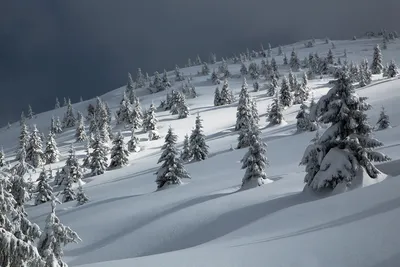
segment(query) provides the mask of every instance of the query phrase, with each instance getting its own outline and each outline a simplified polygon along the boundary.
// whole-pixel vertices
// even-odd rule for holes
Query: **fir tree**
[[[131,138],[128,142],[128,151],[133,152],[139,152],[140,150],[139,143],[139,139],[135,134],[134,129],[132,129],[131,134]]]
[[[59,117],[57,117],[55,124],[55,129],[54,127],[55,133],[62,133],[63,130],[62,125],[62,124]]]
[[[258,81],[255,81],[253,84],[253,92],[258,92],[259,90],[259,85]]]
[[[267,147],[265,143],[258,139],[256,135],[251,135],[251,145],[248,152],[245,155],[241,161],[242,163],[242,169],[246,169],[245,174],[242,180],[242,189],[247,189],[259,186],[265,183],[267,176],[265,172],[268,162],[266,156],[266,149]]]
[[[21,129],[19,137],[19,145],[16,156],[16,160],[19,160],[22,149],[25,151],[28,146],[29,139],[30,133],[29,133],[27,125],[24,122],[21,126]]]
[[[255,80],[259,78],[260,74],[259,66],[254,62],[251,62],[248,69],[248,72],[250,76],[253,80]]]
[[[358,73],[359,75],[358,79],[359,81],[359,86],[361,87],[365,87],[367,84],[367,82],[363,66],[361,65],[360,64]]]
[[[5,154],[3,148],[1,148],[0,153],[0,168],[5,166],[6,165],[5,158]]]
[[[307,111],[308,107],[307,106],[303,101],[300,106],[300,109],[296,117],[297,121],[296,125],[297,127],[297,132],[311,131],[315,131],[317,129],[316,124],[316,123],[311,121],[309,113]]]
[[[271,57],[272,51],[271,44],[270,43],[268,44],[267,57]]]
[[[334,64],[334,60],[332,51],[330,48],[327,55],[327,62],[328,64],[332,64],[332,65]]]
[[[67,106],[68,104],[68,102],[65,96],[63,99],[63,107]]]
[[[77,194],[76,195],[77,204],[80,205],[82,205],[89,201],[89,199],[85,193],[83,189],[82,185],[79,185]]]
[[[186,102],[185,96],[182,93],[178,92],[179,99],[177,105],[178,113],[178,117],[179,119],[186,118],[190,115],[189,108]]]
[[[107,149],[104,145],[101,140],[100,135],[97,134],[91,146],[92,151],[90,154],[90,163],[91,175],[93,176],[100,175],[104,173],[107,167]]]
[[[291,69],[289,70],[288,79],[289,83],[290,91],[294,91],[296,90],[296,86],[294,80],[295,82],[295,77]]]
[[[63,128],[67,128],[74,127],[76,123],[76,120],[73,111],[72,105],[70,100],[68,100],[66,113],[65,114],[63,120]]]
[[[309,187],[316,191],[325,188],[333,189],[338,185],[343,183],[345,185],[362,183],[364,169],[370,178],[377,178],[379,171],[373,164],[372,161],[387,161],[389,158],[379,152],[373,150],[373,148],[381,146],[382,143],[371,137],[372,128],[367,121],[367,117],[365,112],[372,107],[365,102],[366,98],[356,96],[349,76],[348,69],[340,70],[338,79],[334,87],[324,96],[322,96],[310,114],[315,117],[317,121],[331,125],[320,138],[317,143],[309,146],[306,150],[303,157],[302,163],[306,165],[306,169],[307,173],[305,181]],[[316,153],[320,163],[316,171],[313,165],[316,163],[309,160],[311,152]]]
[[[364,59],[362,63],[363,73],[364,73],[365,81],[367,85],[371,83],[372,81],[372,73],[368,65],[368,63],[367,59]]]
[[[47,164],[50,164],[58,162],[60,154],[57,147],[57,144],[54,138],[54,135],[51,131],[48,136],[45,149],[44,154],[46,161]]]
[[[28,104],[28,109],[27,118],[29,119],[33,119],[34,115],[33,111],[30,104],[29,106]]]
[[[129,152],[125,145],[123,136],[120,131],[113,141],[113,146],[111,152],[111,161],[109,167],[111,169],[120,167],[124,166],[128,164],[128,160]]]
[[[278,56],[282,55],[283,53],[282,47],[280,45],[278,48]]]
[[[245,64],[243,62],[241,65],[240,72],[242,76],[246,76],[248,74],[248,70]]]
[[[125,92],[123,93],[123,97],[120,103],[120,105],[118,110],[116,113],[117,119],[117,123],[120,124],[122,123],[127,124],[131,124],[132,122],[131,117],[132,107],[130,101],[127,96]]]
[[[216,87],[214,95],[214,106],[220,106],[221,104],[220,94],[219,87]]]
[[[83,120],[83,116],[82,116],[78,123],[76,130],[75,136],[76,142],[82,142],[88,139],[87,138],[87,137]]]
[[[142,68],[138,68],[136,79],[136,84],[135,88],[141,88],[145,86],[145,77],[142,72],[141,69]]]
[[[377,130],[383,130],[388,128],[391,127],[390,124],[389,117],[386,113],[384,107],[382,107],[382,109],[380,113],[380,116],[377,123]]]
[[[190,150],[189,137],[187,133],[184,138],[183,147],[181,154],[181,159],[183,162],[187,162],[190,161],[191,157],[191,152]]]
[[[213,84],[219,84],[219,78],[216,72],[215,71],[214,69],[213,72],[211,74],[211,80]]]
[[[380,48],[378,44],[374,47],[374,49],[373,60],[371,66],[371,70],[372,74],[381,74],[382,72],[383,67],[382,60],[382,56]]]
[[[209,75],[210,71],[210,70],[207,63],[205,62],[204,61],[202,68],[202,72],[201,70],[202,75]]]
[[[134,104],[133,102],[133,107],[132,111],[130,115],[130,119],[132,126],[135,130],[138,130],[141,126],[142,128],[143,118],[144,117],[141,105],[139,101],[139,99],[135,99]]]
[[[134,87],[134,83],[132,77],[132,76],[128,71],[128,79],[127,84],[125,89],[125,93],[129,96],[129,95],[133,94]]]
[[[162,78],[162,81],[161,88],[158,88],[160,92],[160,90],[165,90],[170,87],[171,87],[171,84],[170,84],[166,70],[164,70]]]
[[[57,97],[56,96],[55,105],[55,109],[59,109],[60,107],[60,103]]]
[[[184,81],[185,79],[183,74],[180,70],[178,66],[179,65],[176,65],[175,70],[175,80],[178,81]]]
[[[30,163],[36,168],[40,166],[44,163],[44,154],[42,150],[42,143],[39,132],[38,131],[36,127],[36,125],[34,125],[31,133],[26,152],[26,161]]]
[[[208,146],[205,141],[205,136],[202,129],[203,128],[202,124],[202,120],[199,114],[196,116],[195,127],[192,131],[189,142],[190,142],[190,148],[191,154],[193,158],[193,161],[200,161],[205,160],[208,156]]]
[[[278,82],[275,76],[272,76],[271,82],[268,88],[267,95],[267,96],[271,96],[270,97],[275,95],[277,91],[278,87]]]
[[[279,73],[277,64],[275,58],[273,58],[271,59],[271,63],[272,75],[273,75],[277,78],[275,79],[279,79],[280,75]]]
[[[387,48],[387,42],[386,38],[383,38],[383,49],[386,50]]]
[[[66,177],[63,179],[62,184],[67,185],[65,184],[72,183],[76,183],[80,182],[81,178],[83,178],[83,175],[82,170],[78,162],[78,160],[76,156],[75,150],[71,144],[71,146],[69,150],[69,155],[65,163],[65,167],[64,165],[63,170],[64,172]]]
[[[88,140],[87,143],[85,147],[86,154],[83,160],[82,167],[82,168],[89,169],[90,169],[91,156],[90,153],[90,143]]]
[[[288,65],[288,59],[286,54],[285,52],[283,59],[283,65]]]
[[[296,72],[299,71],[300,65],[300,63],[296,53],[293,48],[291,53],[290,64],[291,69]]]
[[[387,72],[387,76],[390,78],[392,78],[398,75],[399,73],[398,69],[394,60],[391,60],[391,61],[388,67]]]
[[[53,192],[52,188],[48,183],[47,181],[48,179],[46,171],[43,169],[40,174],[38,180],[37,178],[38,183],[37,188],[37,193],[35,201],[35,205],[38,205],[49,201],[53,199]]]
[[[155,112],[155,107],[152,103],[149,109],[146,114],[146,116],[143,122],[143,128],[145,132],[147,132],[153,130],[157,130],[157,124],[158,120],[157,120]]]
[[[288,107],[292,105],[292,96],[289,89],[288,82],[285,76],[284,76],[282,80],[280,92],[280,103],[281,103],[283,107]]]
[[[230,92],[228,81],[225,79],[223,86],[220,93],[220,105],[225,105],[230,104],[232,103],[231,94],[231,90]]]
[[[270,127],[271,126],[281,124],[284,118],[283,117],[283,116],[280,103],[279,104],[279,99],[278,94],[277,94],[274,99],[269,112],[268,115],[268,119]]]
[[[51,265],[45,265],[54,267],[58,266],[63,267],[69,266],[62,260],[63,254],[63,246],[64,246],[70,243],[76,243],[82,241],[76,232],[74,232],[71,228],[66,226],[61,223],[60,219],[56,216],[55,209],[55,200],[52,201],[52,211],[48,216],[46,220],[46,224],[44,229],[39,239],[37,246],[37,250],[40,255],[44,258],[47,263],[51,263]]]
[[[242,129],[240,128],[246,127],[249,122],[250,121],[252,116],[251,113],[250,98],[249,94],[247,90],[247,86],[246,82],[244,77],[244,79],[241,91],[239,95],[239,101],[237,109],[236,118],[236,123],[235,130],[238,131]]]
[[[190,176],[184,168],[183,164],[178,156],[178,152],[176,148],[177,136],[173,132],[172,128],[170,127],[166,136],[165,137],[165,143],[162,148],[163,151],[159,160],[157,164],[162,163],[162,165],[156,173],[157,177],[156,181],[158,190],[166,186],[176,184],[181,184],[181,178],[190,178]]]

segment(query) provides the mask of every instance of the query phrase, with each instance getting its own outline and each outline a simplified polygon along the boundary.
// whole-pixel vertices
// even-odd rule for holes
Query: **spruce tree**
[[[20,155],[23,149],[25,153],[28,146],[28,145],[30,133],[29,133],[27,125],[24,122],[22,125],[21,123],[21,128],[19,138],[19,143],[16,155],[16,160],[18,160],[20,159]]]
[[[36,168],[40,166],[44,163],[45,157],[44,159],[44,154],[42,148],[42,143],[39,132],[36,127],[36,125],[33,125],[32,133],[31,133],[30,137],[26,151],[26,158],[27,162],[31,164],[32,166]]]
[[[178,152],[176,148],[177,136],[173,132],[172,128],[170,127],[166,136],[165,137],[165,142],[162,148],[163,151],[157,164],[163,163],[156,173],[157,177],[156,181],[158,190],[166,186],[176,184],[181,184],[181,178],[190,178],[190,176],[184,168],[183,164],[178,156]]]
[[[119,132],[113,141],[113,146],[111,152],[111,161],[108,168],[112,169],[124,166],[128,164],[128,160],[129,152],[125,145],[123,135]]]
[[[142,72],[140,67],[139,69],[138,67],[136,79],[136,83],[135,88],[141,88],[145,86],[145,77]]]
[[[139,99],[137,98],[132,105],[133,105],[133,108],[131,113],[130,114],[130,120],[133,128],[136,130],[140,129],[141,126],[142,128],[143,118],[144,117],[141,105]]]
[[[107,149],[102,142],[99,134],[96,134],[95,139],[94,139],[92,144],[91,145],[92,152],[90,154],[90,163],[91,175],[93,176],[100,175],[104,173],[107,167]]]
[[[248,72],[251,78],[254,80],[258,79],[260,75],[260,71],[259,67],[255,62],[251,62],[249,65]]]
[[[178,93],[179,99],[177,105],[178,113],[178,117],[179,119],[186,118],[190,115],[189,108],[186,102],[185,95],[179,92]]]
[[[55,209],[55,199],[52,202],[52,212],[48,215],[44,229],[39,239],[37,246],[37,250],[40,255],[46,262],[51,264],[45,266],[59,267],[65,267],[69,266],[62,260],[63,254],[63,246],[64,246],[70,243],[76,243],[82,241],[76,232],[74,232],[71,228],[66,226],[61,223],[60,219],[56,216]]]
[[[288,65],[288,59],[286,54],[285,52],[283,59],[283,65]]]
[[[28,104],[28,108],[27,117],[29,119],[33,119],[34,115],[33,111],[30,104],[29,106]]]
[[[258,81],[255,81],[253,84],[253,92],[258,92],[259,90],[259,86],[260,88]]]
[[[143,128],[145,132],[147,132],[153,130],[157,130],[157,123],[158,121],[156,117],[155,110],[156,110],[154,104],[151,104],[149,109],[146,113],[146,116],[143,122]]]
[[[53,193],[52,187],[48,184],[48,177],[46,172],[43,168],[40,174],[39,173],[39,178],[37,179],[38,183],[36,191],[37,193],[35,200],[35,205],[38,205],[49,201],[53,199],[54,198]]]
[[[265,172],[268,163],[266,155],[266,151],[267,147],[265,143],[260,140],[256,135],[251,135],[251,144],[247,153],[246,153],[241,161],[242,163],[242,169],[246,169],[244,176],[242,180],[242,189],[248,189],[259,186],[265,183],[267,176]]]
[[[388,67],[387,72],[387,76],[390,78],[392,78],[398,75],[399,73],[398,69],[394,60],[391,60],[391,61]]]
[[[86,154],[83,160],[83,162],[81,166],[86,169],[90,169],[91,156],[90,153],[90,143],[88,140],[87,143],[85,147]]]
[[[268,114],[268,121],[270,126],[281,124],[281,123],[283,120],[284,119],[283,116],[280,103],[279,102],[279,98],[277,93],[271,105],[271,106],[270,110]]]
[[[378,44],[374,47],[374,49],[373,60],[371,64],[371,70],[372,74],[381,74],[382,72],[383,67],[382,60],[382,56],[380,48]]]
[[[280,45],[278,48],[278,56],[282,55],[283,53],[282,47]]]
[[[128,150],[131,152],[139,152],[140,150],[139,143],[139,139],[135,134],[134,129],[132,129],[131,134],[131,138],[128,142]]]
[[[128,79],[127,84],[125,89],[125,93],[129,96],[129,95],[133,94],[134,88],[134,83],[132,77],[132,76],[128,71]]]
[[[183,74],[180,70],[178,66],[179,65],[176,65],[175,70],[175,80],[178,81],[184,81],[185,79]]]
[[[77,205],[82,205],[89,201],[89,199],[85,193],[82,186],[83,185],[79,185],[77,194],[76,195]]]
[[[165,90],[170,87],[171,87],[171,84],[170,84],[166,70],[164,68],[164,70],[161,83],[161,88],[158,89],[161,90]]]
[[[219,106],[221,105],[220,92],[219,87],[216,87],[214,95],[214,106]]]
[[[184,162],[189,162],[191,158],[191,152],[190,150],[189,137],[187,133],[184,138],[183,147],[181,154],[181,160]]]
[[[363,71],[365,79],[365,81],[367,85],[371,83],[372,81],[372,73],[368,65],[368,63],[367,59],[364,59],[362,63]]]
[[[359,86],[361,87],[365,87],[367,84],[367,82],[363,66],[361,65],[360,64],[358,73],[359,75],[358,79],[359,81]]]
[[[55,129],[54,127],[55,133],[62,133],[63,129],[62,124],[59,117],[57,117],[55,124]]]
[[[70,100],[68,100],[66,113],[64,114],[63,123],[63,128],[67,128],[74,127],[76,123],[76,121],[73,110],[72,105]]]
[[[63,107],[66,107],[68,104],[67,98],[65,96],[63,99]]]
[[[270,43],[268,44],[267,57],[271,57],[272,51],[271,44]]]
[[[214,69],[213,72],[211,74],[211,80],[213,84],[219,84],[220,82],[219,78],[216,72],[215,71]]]
[[[1,148],[0,153],[0,168],[5,166],[6,165],[5,158],[5,154],[3,148]]]
[[[116,113],[117,119],[117,123],[119,124],[123,123],[126,124],[130,124],[132,123],[131,119],[131,115],[132,107],[130,101],[127,96],[125,92],[124,91],[122,100],[121,100],[119,108]]]
[[[299,71],[300,65],[300,63],[296,53],[294,49],[293,49],[291,53],[290,64],[290,68],[294,71],[296,72]]]
[[[55,109],[59,109],[60,107],[60,103],[57,97],[56,96],[55,105]]]
[[[239,95],[239,101],[237,109],[236,118],[236,123],[235,130],[238,131],[242,129],[240,128],[246,127],[246,126],[251,119],[252,115],[251,114],[250,97],[247,89],[247,85],[244,79],[241,91]]]
[[[297,121],[296,125],[297,127],[297,132],[311,131],[315,131],[317,129],[316,124],[316,123],[311,121],[310,116],[310,115],[307,110],[308,110],[308,107],[307,106],[303,101],[300,106],[300,109],[296,117]]]
[[[195,124],[195,128],[193,129],[189,140],[190,144],[190,148],[191,154],[193,158],[192,160],[195,161],[200,161],[205,160],[208,156],[208,146],[205,141],[205,136],[202,129],[203,128],[202,124],[202,120],[200,116],[200,114],[198,114],[196,118]]]
[[[231,92],[229,88],[229,85],[227,79],[225,79],[224,82],[223,86],[220,93],[220,105],[225,105],[230,104],[232,103]]]
[[[302,163],[306,165],[307,176],[305,181],[310,188],[314,190],[320,190],[324,188],[333,189],[338,185],[343,183],[346,187],[353,183],[357,184],[362,183],[364,169],[370,178],[376,178],[380,172],[374,165],[372,161],[385,161],[390,159],[378,151],[373,151],[373,148],[381,146],[381,142],[371,137],[372,127],[368,124],[365,112],[372,107],[366,103],[366,97],[358,97],[355,93],[349,75],[347,68],[340,71],[339,76],[335,85],[325,96],[322,96],[312,111],[311,115],[315,117],[315,120],[331,125],[320,138],[317,143],[309,146],[306,150],[303,157]],[[316,152],[320,163],[320,169],[314,172],[314,162],[306,160],[312,151]]]
[[[289,71],[288,78],[290,91],[294,91],[296,90],[296,86],[294,82],[295,81],[295,77],[291,69]]]
[[[83,119],[83,116],[82,116],[79,121],[77,126],[75,136],[76,142],[82,142],[88,139],[86,134],[85,127]]]
[[[54,138],[54,135],[51,131],[48,135],[48,136],[44,153],[45,159],[47,164],[50,164],[58,162],[60,154],[57,147],[57,144]]]
[[[287,78],[284,76],[282,80],[280,92],[280,102],[283,107],[288,107],[292,105],[292,95],[291,95],[288,83]]]
[[[72,183],[78,183],[83,177],[83,175],[81,167],[78,162],[78,161],[74,147],[73,148],[72,144],[69,150],[69,155],[65,163],[65,167],[64,165],[63,170],[64,172],[66,177],[63,179],[62,184],[67,185],[65,184]]]
[[[210,71],[210,70],[207,63],[205,62],[204,61],[201,72],[203,76],[204,75],[209,75]]]
[[[240,72],[242,76],[246,76],[248,74],[248,70],[245,64],[243,62],[241,65]]]
[[[380,113],[380,116],[376,124],[377,124],[377,130],[383,130],[388,128],[391,127],[390,124],[389,117],[386,113],[384,107],[382,107],[382,109]]]
[[[280,74],[279,73],[277,64],[275,58],[273,58],[271,59],[271,63],[272,75],[274,75],[278,80],[280,76]]]
[[[332,65],[334,64],[334,60],[332,51],[330,48],[327,55],[327,62],[328,64],[332,64]]]

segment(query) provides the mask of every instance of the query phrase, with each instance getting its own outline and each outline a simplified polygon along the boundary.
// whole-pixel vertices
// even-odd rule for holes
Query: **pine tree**
[[[287,78],[284,76],[282,80],[280,92],[280,103],[281,103],[283,107],[288,107],[292,105],[292,97],[288,84]]]
[[[134,83],[132,77],[132,76],[128,71],[128,77],[127,86],[126,84],[125,92],[128,96],[133,94],[134,90]]]
[[[270,110],[268,114],[268,121],[270,126],[281,124],[282,121],[284,120],[279,100],[278,94],[277,93],[271,105],[271,106]]]
[[[83,119],[83,117],[82,115],[78,123],[76,130],[75,136],[76,142],[82,142],[88,139],[86,134],[85,127]]]
[[[120,167],[124,166],[128,164],[128,160],[129,152],[125,145],[123,136],[120,131],[113,141],[113,146],[111,152],[111,161],[109,167],[111,169]]]
[[[270,43],[268,44],[267,57],[271,57],[272,51],[271,44]]]
[[[361,65],[362,65],[364,77],[365,77],[365,81],[367,85],[371,83],[372,81],[372,73],[368,65],[368,63],[367,59],[364,59]]]
[[[382,109],[380,113],[380,116],[377,123],[377,130],[383,130],[388,128],[391,127],[390,124],[389,117],[386,113],[384,107],[382,107]]]
[[[394,60],[391,60],[390,64],[389,64],[387,72],[387,76],[390,78],[392,78],[398,75],[399,73],[398,69]]]
[[[181,154],[181,160],[184,162],[189,162],[191,158],[191,152],[190,150],[189,137],[187,133],[184,138],[183,147]]]
[[[231,90],[230,92],[228,81],[225,79],[223,86],[220,93],[220,105],[227,105],[232,103],[231,94]]]
[[[202,75],[209,75],[210,71],[210,70],[207,63],[205,62],[204,61],[202,68],[202,72],[201,70]]]
[[[236,123],[235,130],[238,131],[242,129],[240,128],[246,127],[252,117],[251,113],[250,98],[247,88],[247,85],[245,79],[244,79],[241,91],[239,95],[239,101],[237,109],[236,118]]]
[[[47,180],[48,180],[47,174],[45,170],[46,169],[43,169],[40,174],[38,180],[37,178],[38,183],[36,191],[37,191],[37,193],[35,201],[35,205],[38,205],[49,201],[53,199],[53,192],[52,187],[48,184]]]
[[[382,56],[380,48],[378,44],[374,47],[374,49],[373,60],[371,66],[372,75],[373,74],[381,74],[382,72],[383,67],[382,60]]]
[[[69,155],[67,159],[63,168],[64,174],[65,172],[65,177],[63,178],[62,183],[63,185],[67,185],[69,183],[78,183],[83,177],[82,169],[81,168],[78,162],[78,161],[74,147],[73,148],[72,144],[69,150]]]
[[[172,128],[170,127],[166,136],[165,137],[165,143],[162,148],[163,151],[159,160],[158,159],[158,164],[162,162],[162,165],[156,173],[157,177],[156,181],[158,190],[166,186],[176,184],[181,184],[181,178],[190,178],[190,176],[184,168],[183,164],[178,156],[178,152],[176,148],[177,136],[173,132]]]
[[[131,115],[132,107],[130,101],[127,96],[125,92],[124,91],[122,100],[121,100],[119,108],[116,113],[117,119],[117,123],[119,124],[123,123],[126,124],[130,124],[132,123],[131,119]]]
[[[286,54],[285,52],[283,59],[283,65],[288,65],[288,59]]]
[[[265,143],[258,139],[256,135],[251,135],[251,144],[247,153],[246,153],[241,161],[242,163],[242,169],[246,169],[245,175],[242,180],[242,189],[248,189],[259,186],[265,183],[267,176],[265,172],[268,163],[266,155],[266,149],[267,147]]]
[[[128,142],[128,151],[133,152],[139,152],[140,150],[139,143],[139,139],[135,134],[134,129],[132,129],[131,134],[131,138]]]
[[[62,107],[64,107],[68,105],[68,102],[66,97],[63,98],[63,103]]]
[[[282,47],[280,45],[278,48],[278,56],[282,55],[283,53]]]
[[[359,75],[358,79],[359,81],[359,85],[360,87],[364,87],[368,84],[367,83],[365,75],[364,69],[362,65],[361,66],[360,64],[358,73]]]
[[[177,105],[178,113],[178,117],[179,119],[186,118],[190,115],[189,108],[186,102],[185,95],[179,92],[178,93],[179,99]]]
[[[248,74],[248,70],[245,64],[243,62],[241,65],[240,72],[242,76],[246,76]]]
[[[256,62],[251,62],[249,65],[248,72],[251,78],[254,80],[258,79],[260,75],[260,71],[259,67]]]
[[[327,62],[328,64],[332,64],[332,65],[334,64],[334,60],[332,51],[330,48],[327,55]]]
[[[290,68],[294,71],[296,72],[299,71],[300,65],[300,63],[296,53],[293,48],[291,53],[290,64]]]
[[[90,163],[91,175],[93,176],[100,175],[104,173],[107,167],[107,149],[102,142],[99,134],[97,134],[91,146],[92,151],[90,154]]]
[[[275,95],[277,91],[278,87],[278,82],[275,76],[272,76],[272,79],[270,85],[268,87],[267,96],[269,96],[270,97]]]
[[[30,163],[36,168],[40,166],[44,163],[44,154],[42,150],[42,143],[39,132],[38,131],[36,127],[36,125],[34,125],[30,137],[26,151],[26,159],[28,163]]]
[[[195,128],[193,129],[189,140],[190,144],[190,148],[191,154],[193,158],[193,161],[200,161],[205,160],[208,156],[208,146],[205,141],[205,136],[202,129],[203,128],[202,124],[202,120],[199,114],[198,114],[196,118],[195,124]]]
[[[78,205],[82,205],[89,201],[89,199],[85,193],[83,189],[82,185],[79,185],[77,194],[76,195],[76,199],[78,203]]]
[[[165,71],[165,68],[163,73],[161,87],[157,89],[161,90],[165,90],[170,87],[171,87],[171,84],[170,84],[166,70]]]
[[[258,81],[255,81],[253,84],[253,92],[258,92],[259,90],[259,85]]]
[[[214,106],[219,106],[221,105],[220,92],[219,87],[216,87],[214,95]]]
[[[1,148],[0,153],[0,168],[5,166],[6,165],[5,158],[5,154],[3,148]]]
[[[39,254],[44,258],[47,263],[51,263],[51,265],[47,265],[45,266],[58,267],[67,267],[68,265],[62,260],[63,254],[63,246],[64,246],[70,243],[76,243],[82,241],[76,232],[74,232],[71,228],[66,226],[61,223],[60,219],[56,216],[55,209],[55,199],[52,202],[52,211],[48,216],[46,220],[46,224],[37,244],[37,250]]]
[[[297,132],[311,131],[315,131],[317,129],[316,124],[316,123],[311,121],[309,113],[307,111],[308,107],[307,106],[303,101],[300,106],[300,109],[296,117],[297,121],[296,125],[297,127]]]
[[[135,88],[141,88],[145,86],[145,77],[142,72],[141,69],[142,68],[138,68],[136,79],[136,83]]]
[[[213,84],[218,84],[220,83],[219,78],[216,72],[215,71],[214,69],[213,72],[211,74],[211,80]]]
[[[387,48],[387,42],[386,38],[383,38],[383,49],[386,50]]]
[[[366,98],[357,96],[354,91],[347,68],[340,71],[335,87],[330,90],[325,96],[322,96],[312,111],[312,115],[319,121],[331,125],[320,138],[317,143],[309,146],[306,150],[303,157],[302,163],[306,165],[307,175],[305,181],[309,187],[316,191],[325,188],[333,189],[338,185],[343,183],[345,185],[362,183],[364,169],[370,178],[377,178],[379,171],[372,163],[374,161],[387,161],[389,158],[379,152],[373,150],[373,148],[381,146],[381,142],[371,137],[372,128],[367,121],[367,117],[365,113],[371,106],[365,102]],[[315,169],[314,162],[309,160],[311,153],[317,153],[317,156],[320,160],[319,168]]]
[[[272,75],[274,75],[278,80],[280,76],[280,74],[279,73],[277,64],[275,58],[273,58],[271,59],[271,63]]]
[[[60,107],[60,103],[57,97],[56,96],[55,105],[55,109],[59,109]]]
[[[180,67],[179,69],[178,65],[176,65],[175,70],[175,80],[178,81],[184,81],[185,79],[183,74],[180,70]]]
[[[55,129],[54,127],[55,133],[62,133],[63,130],[61,122],[59,117],[57,117],[55,124]]]
[[[90,153],[90,143],[88,140],[87,143],[85,147],[86,154],[83,160],[83,162],[81,166],[81,167],[86,169],[90,169],[91,156]]]
[[[60,154],[57,147],[57,144],[54,138],[54,135],[51,131],[48,136],[44,153],[45,159],[47,164],[50,164],[58,162]]]
[[[21,131],[19,137],[19,146],[16,155],[16,160],[18,160],[20,159],[20,155],[23,149],[25,153],[28,146],[29,139],[30,133],[29,133],[27,125],[24,122],[21,126]]]
[[[157,120],[155,112],[155,107],[152,103],[149,109],[146,114],[146,116],[143,122],[143,128],[145,132],[147,132],[153,130],[157,130],[157,124],[158,120]]]
[[[65,114],[63,120],[63,128],[67,128],[74,127],[76,123],[76,121],[73,110],[72,105],[70,100],[68,100],[66,113]]]
[[[290,91],[294,91],[296,90],[296,86],[294,82],[295,78],[295,77],[291,69],[289,70],[288,79],[289,83]]]
[[[130,120],[133,128],[136,130],[140,129],[141,126],[142,128],[143,118],[144,117],[141,105],[139,100],[137,97],[134,102],[132,111],[130,115]]]
[[[34,115],[33,111],[30,104],[29,106],[28,104],[28,109],[27,118],[29,119],[33,119]]]

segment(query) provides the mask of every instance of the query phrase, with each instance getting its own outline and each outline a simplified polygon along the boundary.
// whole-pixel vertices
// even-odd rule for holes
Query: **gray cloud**
[[[258,47],[261,42],[275,45],[314,37],[349,38],[355,34],[360,34],[367,30],[377,30],[384,27],[393,30],[400,20],[395,14],[396,10],[400,10],[400,2],[395,0],[351,0],[326,1],[322,0],[283,0],[279,1],[263,0],[208,0],[198,1],[176,0],[165,1],[159,0],[140,1],[118,0],[112,1],[104,0],[66,1],[50,0],[46,1],[4,1],[0,6],[0,90],[2,94],[0,101],[0,122],[18,119],[19,113],[30,103],[37,112],[53,107],[55,96],[69,96],[76,101],[81,94],[85,99],[101,94],[125,83],[127,71],[135,72],[138,66],[150,73],[159,70],[172,68],[176,63],[183,65],[188,58],[199,54],[206,58],[210,52],[216,52],[218,56],[226,56],[249,47]]]

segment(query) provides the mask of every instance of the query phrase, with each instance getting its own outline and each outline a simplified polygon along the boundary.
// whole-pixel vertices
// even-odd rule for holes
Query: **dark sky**
[[[50,0],[34,1],[0,0],[0,124],[18,119],[22,110],[30,103],[36,113],[53,107],[55,97],[70,96],[74,103],[81,95],[85,99],[99,95],[125,84],[128,70],[135,75],[138,66],[151,74],[156,70],[170,69],[177,63],[182,66],[186,63],[188,57],[194,57],[198,54],[206,59],[211,51],[217,53],[218,58],[250,48],[258,48],[260,43],[283,44],[313,37],[324,37],[348,39],[355,34],[361,34],[368,30],[377,30],[384,27],[393,31],[400,22],[400,1],[396,0],[207,0],[79,0],[75,1]]]

